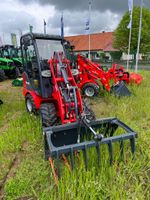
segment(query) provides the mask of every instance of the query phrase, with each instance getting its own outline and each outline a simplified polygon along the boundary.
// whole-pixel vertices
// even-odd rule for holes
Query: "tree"
[[[130,21],[129,12],[126,12],[115,31],[114,36],[113,47],[123,52],[126,52],[127,54],[128,46],[129,34],[129,30],[127,27]],[[140,53],[145,53],[150,52],[150,9],[143,7],[143,8],[142,29],[141,34]],[[134,53],[137,51],[138,34],[139,28],[140,11],[140,7],[136,6],[133,9],[133,14],[132,29],[131,48],[131,52]]]
[[[122,55],[122,52],[120,51],[113,51],[115,52],[110,52],[111,57],[113,61],[118,60],[120,60]]]

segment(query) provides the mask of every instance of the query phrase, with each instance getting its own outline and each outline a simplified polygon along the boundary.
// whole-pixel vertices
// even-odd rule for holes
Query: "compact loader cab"
[[[21,48],[23,61],[24,73],[24,77],[26,77],[26,82],[28,86],[27,87],[37,92],[37,94],[45,98],[51,97],[52,90],[51,75],[50,68],[48,62],[49,59],[53,57],[54,52],[63,52],[62,40],[61,37],[57,36],[40,34],[27,34],[21,37]]]

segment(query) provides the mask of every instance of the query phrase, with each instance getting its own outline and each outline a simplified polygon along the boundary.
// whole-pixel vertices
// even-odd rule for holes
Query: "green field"
[[[49,162],[44,160],[44,156],[42,131],[39,116],[31,116],[26,112],[23,95],[22,94],[22,88],[16,88],[11,86],[11,81],[7,81],[0,83],[0,97],[4,102],[4,104],[0,106],[0,199],[15,200],[13,199],[24,200],[30,200],[34,199],[45,200],[54,199],[61,200],[112,200],[126,200],[130,199],[137,200],[150,199],[150,112],[150,72],[143,72],[140,73],[144,76],[144,80],[141,86],[129,86],[134,95],[129,98],[118,99],[105,93],[98,98],[91,100],[92,106],[98,118],[107,117],[117,117],[135,130],[138,134],[138,138],[136,141],[136,154],[133,160],[131,155],[129,143],[126,144],[126,151],[125,162],[118,162],[119,152],[118,145],[114,151],[116,160],[110,168],[109,164],[108,153],[105,147],[101,150],[103,151],[101,167],[97,167],[96,156],[93,151],[90,151],[88,155],[89,159],[89,166],[87,172],[84,168],[82,154],[79,160],[76,160],[76,169],[71,173],[68,168],[61,163],[61,169],[62,175],[57,189],[55,184]]]

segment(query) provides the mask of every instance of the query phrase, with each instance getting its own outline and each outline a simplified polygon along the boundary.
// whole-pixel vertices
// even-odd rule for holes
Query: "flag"
[[[64,38],[64,24],[63,19],[63,15],[62,13],[61,20],[61,37]]]
[[[128,2],[129,12],[133,10],[133,0],[128,0]]]
[[[16,34],[12,33],[11,34],[11,41],[12,45],[17,46],[17,39]]]
[[[133,0],[128,0],[128,5],[130,17],[130,21],[127,27],[129,29],[131,29],[132,25],[132,18],[133,4]]]
[[[90,22],[88,18],[86,22],[85,33],[88,34],[90,33]]]
[[[85,26],[86,24],[85,29],[85,34],[90,34],[90,18],[91,6],[91,2],[89,2],[89,15],[87,21],[86,19],[86,23]]]

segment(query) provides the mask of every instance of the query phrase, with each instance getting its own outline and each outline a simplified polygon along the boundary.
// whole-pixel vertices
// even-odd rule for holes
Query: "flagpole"
[[[46,34],[46,23],[45,19],[43,19],[44,25],[44,34]]]
[[[61,20],[61,36],[63,40],[64,38],[64,26],[63,17],[63,13],[62,11]]]
[[[91,43],[90,38],[91,40],[90,34],[90,26],[89,28],[89,56],[88,56],[90,61],[91,58],[90,53],[91,53],[90,49],[91,47]],[[90,21],[91,13],[91,2],[89,2],[89,27],[90,25],[90,23],[91,19]]]
[[[3,45],[2,38],[0,35],[0,45]]]
[[[90,52],[90,32],[89,35],[89,61],[91,59]]]
[[[129,60],[130,53],[131,43],[132,29],[132,24],[133,10],[133,1],[131,1],[129,7],[130,18],[130,22],[128,26],[129,26],[130,29],[129,34],[128,50],[127,61],[127,72],[129,69],[129,64],[130,58]]]
[[[130,61],[129,55],[130,56],[130,48],[131,48],[131,36],[132,36],[132,27],[130,28],[130,31],[129,31],[128,55],[127,55],[127,71],[129,70],[129,61]],[[131,22],[132,23],[132,22]],[[132,26],[132,25],[131,26]]]
[[[136,58],[136,64],[135,69],[136,73],[138,69],[138,60],[139,54],[140,44],[141,36],[142,22],[142,13],[143,15],[142,11],[143,5],[143,0],[141,0],[140,13],[140,19],[139,28],[138,41],[137,49]]]

